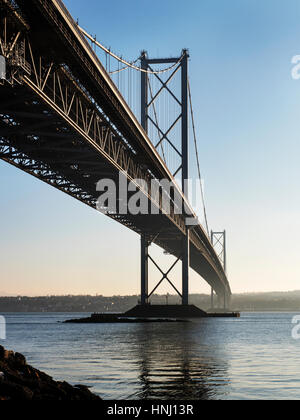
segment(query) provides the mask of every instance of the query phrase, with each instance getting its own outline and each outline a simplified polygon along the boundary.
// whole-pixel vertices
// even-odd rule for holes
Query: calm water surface
[[[291,335],[293,313],[242,314],[241,319],[209,319],[193,320],[188,323],[146,324],[89,324],[85,325],[65,324],[58,322],[66,319],[85,316],[85,314],[61,314],[4,314],[7,322],[7,340],[0,343],[7,348],[23,353],[31,365],[53,376],[57,380],[65,380],[73,384],[84,384],[92,387],[92,391],[98,394],[105,399],[237,399],[300,399],[300,342],[293,339]]]

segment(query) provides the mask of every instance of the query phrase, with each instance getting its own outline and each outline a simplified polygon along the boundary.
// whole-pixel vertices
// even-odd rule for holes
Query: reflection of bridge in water
[[[188,202],[188,190],[184,183],[189,174],[189,128],[188,52],[184,50],[179,58],[163,60],[150,60],[144,52],[140,58],[141,66],[137,74],[141,75],[139,83],[139,122],[132,109],[132,85],[125,84],[129,106],[117,87],[124,91],[120,81],[124,72],[137,65],[129,65],[112,72],[105,68],[85,37],[60,0],[0,0],[0,158],[96,209],[99,194],[96,190],[96,185],[99,180],[106,178],[119,182],[119,172],[125,173],[127,183],[138,179],[144,182],[135,184],[138,192],[148,200],[148,206],[157,210],[152,214],[123,214],[120,209],[107,215],[141,235],[141,303],[146,304],[151,294],[148,288],[148,262],[152,261],[160,269],[148,252],[150,243],[154,243],[176,258],[172,268],[182,260],[182,292],[178,290],[169,279],[170,270],[166,273],[162,271],[162,280],[167,280],[181,297],[184,305],[188,305],[189,289],[189,266],[208,282],[225,306],[229,303],[231,292],[226,273],[209,237],[199,222],[195,213]],[[164,191],[159,190],[155,197],[149,194],[153,180],[170,180],[175,187],[169,195],[171,202],[170,210],[166,211],[163,202]],[[177,214],[174,197],[179,195],[185,206],[185,214]],[[168,104],[163,123],[159,120],[162,107],[157,105],[159,100]],[[169,66],[168,71],[157,71],[155,66],[162,63]],[[181,187],[174,179],[181,173]],[[174,102],[172,106],[166,100],[166,95],[170,96]],[[106,65],[111,58],[106,50]],[[113,73],[119,82],[112,82]],[[151,77],[159,85],[151,84]],[[179,75],[179,87],[175,80]],[[194,222],[191,227],[187,220]]]
[[[212,326],[205,323],[215,321],[200,321],[200,326],[198,321],[192,323],[156,325],[141,325],[136,327],[134,336],[130,337],[134,350],[130,356],[139,366],[140,371],[138,388],[135,394],[130,396],[144,400],[153,399],[166,400],[170,399],[177,400],[205,400],[219,398],[226,396],[228,384],[228,374],[226,362],[218,353],[218,348],[213,354],[210,347],[205,345],[206,327],[212,330]]]

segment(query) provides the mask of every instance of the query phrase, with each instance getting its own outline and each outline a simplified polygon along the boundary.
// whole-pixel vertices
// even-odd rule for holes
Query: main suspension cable
[[[134,61],[130,63],[131,65],[132,66],[127,65],[118,69],[119,70],[111,71],[108,73],[111,75],[113,75],[121,72],[128,69],[129,68],[130,68],[141,59],[141,56],[139,57]],[[119,63],[120,63],[119,59],[118,62]]]
[[[201,194],[203,209],[205,220],[206,227],[208,236],[209,236],[209,228],[207,214],[205,202],[204,197],[204,193],[201,174],[200,163],[198,149],[196,131],[195,126],[194,111],[193,113],[192,99],[190,83],[189,78],[188,81],[188,89],[190,106],[192,123],[194,141],[196,156],[198,172],[198,176],[200,181],[200,186]]]
[[[95,39],[82,28],[78,25],[78,28],[82,33],[84,35],[93,43],[99,47],[106,53],[126,66],[126,67],[111,73],[112,74],[122,71],[129,67],[134,69],[138,71],[150,74],[161,74],[169,71],[176,67],[178,65],[179,65],[182,60],[184,56],[184,55],[181,56],[177,62],[176,62],[171,66],[165,69],[154,71],[143,69],[135,65],[135,64],[140,58],[140,57],[136,60],[131,63],[125,60],[113,53]]]

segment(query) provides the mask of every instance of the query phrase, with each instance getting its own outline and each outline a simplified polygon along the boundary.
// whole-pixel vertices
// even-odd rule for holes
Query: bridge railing
[[[96,53],[94,52],[89,43],[80,30],[79,30],[77,22],[74,19],[63,2],[62,0],[54,0],[54,2],[58,4],[68,19],[73,28],[78,34],[87,47],[94,56],[95,59],[100,62],[100,61]]]

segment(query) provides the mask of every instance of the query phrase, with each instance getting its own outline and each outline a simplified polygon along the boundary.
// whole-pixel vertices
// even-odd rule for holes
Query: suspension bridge
[[[199,274],[212,288],[212,301],[216,295],[220,306],[227,308],[230,301],[231,291],[226,272],[225,232],[209,232],[202,183],[199,189],[202,201],[203,224],[189,202],[188,180],[190,175],[191,160],[194,159],[197,175],[201,179],[194,115],[192,108],[192,94],[188,76],[189,53],[185,49],[175,58],[150,58],[144,50],[135,61],[126,60],[103,45],[73,19],[61,0],[0,0],[0,159],[96,209],[99,196],[96,186],[102,178],[113,180],[119,189],[120,172],[124,175],[127,183],[133,182],[140,196],[147,200],[149,208],[158,210],[147,214],[116,211],[106,212],[107,216],[136,232],[141,237],[141,306],[146,307],[151,297],[163,281],[167,281],[181,298],[183,307],[189,306],[189,276],[190,268]],[[173,264],[166,273],[149,253],[150,244],[155,244],[174,257]],[[156,194],[150,194],[153,184],[163,179],[169,181],[173,187],[167,194],[171,204],[166,210],[163,198],[166,193],[159,187]],[[162,278],[153,290],[149,290],[149,261],[161,272]],[[169,278],[172,269],[181,262],[182,268],[182,290],[178,289]],[[185,211],[181,214],[176,211],[175,195],[181,199]],[[193,138],[194,153],[189,152],[191,138]],[[128,202],[134,192],[128,194]]]

